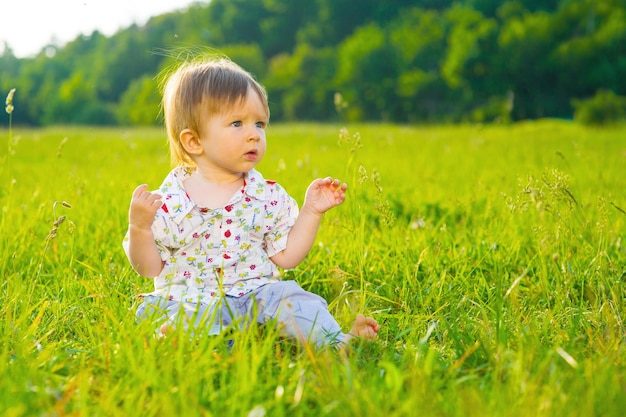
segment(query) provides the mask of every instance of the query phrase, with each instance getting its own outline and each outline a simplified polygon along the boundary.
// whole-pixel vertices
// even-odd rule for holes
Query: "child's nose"
[[[259,141],[260,139],[260,135],[258,131],[258,129],[253,127],[248,133],[248,140],[251,141]]]

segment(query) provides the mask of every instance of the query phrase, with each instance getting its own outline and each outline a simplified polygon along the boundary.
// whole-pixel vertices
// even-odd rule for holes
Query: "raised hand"
[[[345,193],[347,189],[347,184],[342,182],[338,179],[334,179],[331,177],[327,177],[322,179],[317,179],[312,182],[308,188],[305,195],[305,201],[303,206],[321,215],[328,210],[341,204],[345,201]]]
[[[132,195],[129,212],[129,221],[130,227],[147,230],[151,229],[155,213],[162,204],[161,197],[159,194],[149,192],[147,184],[142,184],[135,189]]]

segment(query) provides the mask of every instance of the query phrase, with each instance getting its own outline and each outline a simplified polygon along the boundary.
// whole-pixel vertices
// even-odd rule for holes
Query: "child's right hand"
[[[161,195],[148,191],[148,187],[146,184],[142,184],[135,189],[132,195],[129,212],[129,226],[141,229],[148,230],[151,228],[154,218],[155,213],[162,204]]]

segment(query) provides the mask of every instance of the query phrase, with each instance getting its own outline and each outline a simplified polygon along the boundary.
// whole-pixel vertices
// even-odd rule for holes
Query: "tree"
[[[350,119],[359,120],[390,120],[393,110],[387,105],[392,103],[389,99],[390,94],[394,91],[395,83],[398,73],[396,65],[397,61],[393,51],[387,47],[388,43],[387,35],[384,29],[375,24],[370,24],[360,28],[340,45],[338,57],[338,67],[336,79],[338,90],[345,98],[350,106],[347,112]]]
[[[260,23],[261,37],[257,40],[266,57],[272,57],[277,54],[282,53],[292,53],[298,42],[297,35],[301,28],[311,21],[311,17],[315,15],[317,9],[315,1],[295,2],[291,0],[264,0],[263,3],[267,14]]]
[[[443,13],[436,10],[429,10],[417,8],[413,8],[404,11],[397,19],[388,22],[387,26],[389,33],[390,46],[395,52],[398,62],[398,76],[395,81],[395,94],[399,112],[393,119],[405,121],[431,120],[440,117],[445,107],[447,87],[440,74],[440,66],[444,59],[446,48],[446,37],[449,30],[449,25]]]
[[[445,12],[445,19],[450,26],[447,36],[447,46],[445,55],[441,68],[441,74],[457,104],[456,112],[461,117],[474,109],[486,106],[492,106],[494,101],[498,101],[507,94],[508,86],[501,84],[499,78],[495,76],[495,63],[493,58],[497,49],[497,35],[499,27],[497,21],[469,8],[461,6],[455,6]],[[496,117],[502,117],[499,113]]]
[[[591,125],[605,125],[617,122],[624,119],[626,115],[626,97],[619,96],[611,91],[605,90],[600,90],[591,98],[582,100],[573,98],[572,103],[575,109],[574,117],[578,121],[584,124]]]
[[[152,52],[143,35],[143,29],[133,24],[131,27],[112,36],[106,50],[97,50],[98,61],[95,67],[94,76],[98,81],[97,87],[99,99],[105,102],[117,102],[128,87],[132,80],[153,73],[161,58]]]
[[[257,80],[264,78],[268,72],[265,58],[259,45],[255,44],[240,44],[238,45],[227,45],[221,48],[221,52],[225,54],[230,59],[235,62],[243,68],[253,74]]]
[[[555,93],[564,98],[590,96],[598,90],[605,89],[626,94],[626,81],[623,76],[626,72],[626,7],[616,8],[611,0],[599,1],[586,1],[568,4],[553,16],[552,23],[553,30],[560,40],[548,57],[550,64],[560,75],[555,86]]]
[[[157,80],[151,76],[144,76],[135,80],[129,85],[128,89],[124,92],[116,109],[116,118],[119,123],[125,125],[155,125],[160,123],[160,97],[158,89]]]
[[[213,0],[208,4],[209,20],[204,24],[211,28],[212,33],[211,39],[216,45],[258,43],[261,41],[263,34],[261,30],[260,23],[269,16],[262,0]]]
[[[272,118],[326,120],[338,117],[333,107],[334,93],[341,93],[350,106],[341,114],[354,120],[437,121],[520,119],[544,117],[573,117],[572,99],[591,96],[604,89],[622,97],[626,94],[626,6],[623,0],[407,0],[313,0],[305,3],[288,0],[213,0],[207,4],[196,3],[187,9],[154,17],[144,26],[133,25],[109,37],[97,32],[80,36],[66,45],[46,48],[33,58],[17,59],[6,45],[0,59],[0,88],[17,88],[20,105],[13,114],[13,121],[20,124],[83,123],[110,123],[114,120],[125,123],[152,123],[154,96],[149,94],[150,80],[177,61],[213,50],[221,51],[250,71],[268,88],[272,101]]]
[[[515,96],[515,104],[513,110],[513,118],[517,120],[521,119],[543,117],[547,116],[552,108],[554,99],[549,92],[557,80],[558,74],[551,71],[546,60],[556,41],[552,36],[550,15],[545,12],[530,13],[526,12],[521,16],[508,19],[503,25],[498,36],[499,68],[495,75]]]
[[[265,82],[270,98],[270,102],[278,105],[272,106],[272,117],[287,120],[327,120],[334,117],[333,98],[335,91],[332,83],[335,73],[336,54],[332,48],[314,48],[306,44],[302,44],[295,49],[294,55],[284,54],[275,56],[270,63],[270,70]]]

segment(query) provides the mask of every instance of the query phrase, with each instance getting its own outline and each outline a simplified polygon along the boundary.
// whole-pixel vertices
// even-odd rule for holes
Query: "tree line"
[[[549,117],[571,118],[579,104],[592,97],[600,101],[626,95],[626,0],[315,0],[304,2],[289,0],[212,0],[209,4],[197,3],[184,10],[155,16],[144,25],[133,25],[107,37],[98,31],[78,37],[65,45],[48,45],[33,57],[17,59],[7,44],[0,58],[0,86],[4,92],[16,87],[14,123],[38,126],[56,124],[138,125],[160,124],[159,76],[181,59],[212,50],[221,52],[251,72],[266,86],[269,94],[273,120],[430,122],[509,121]]]

